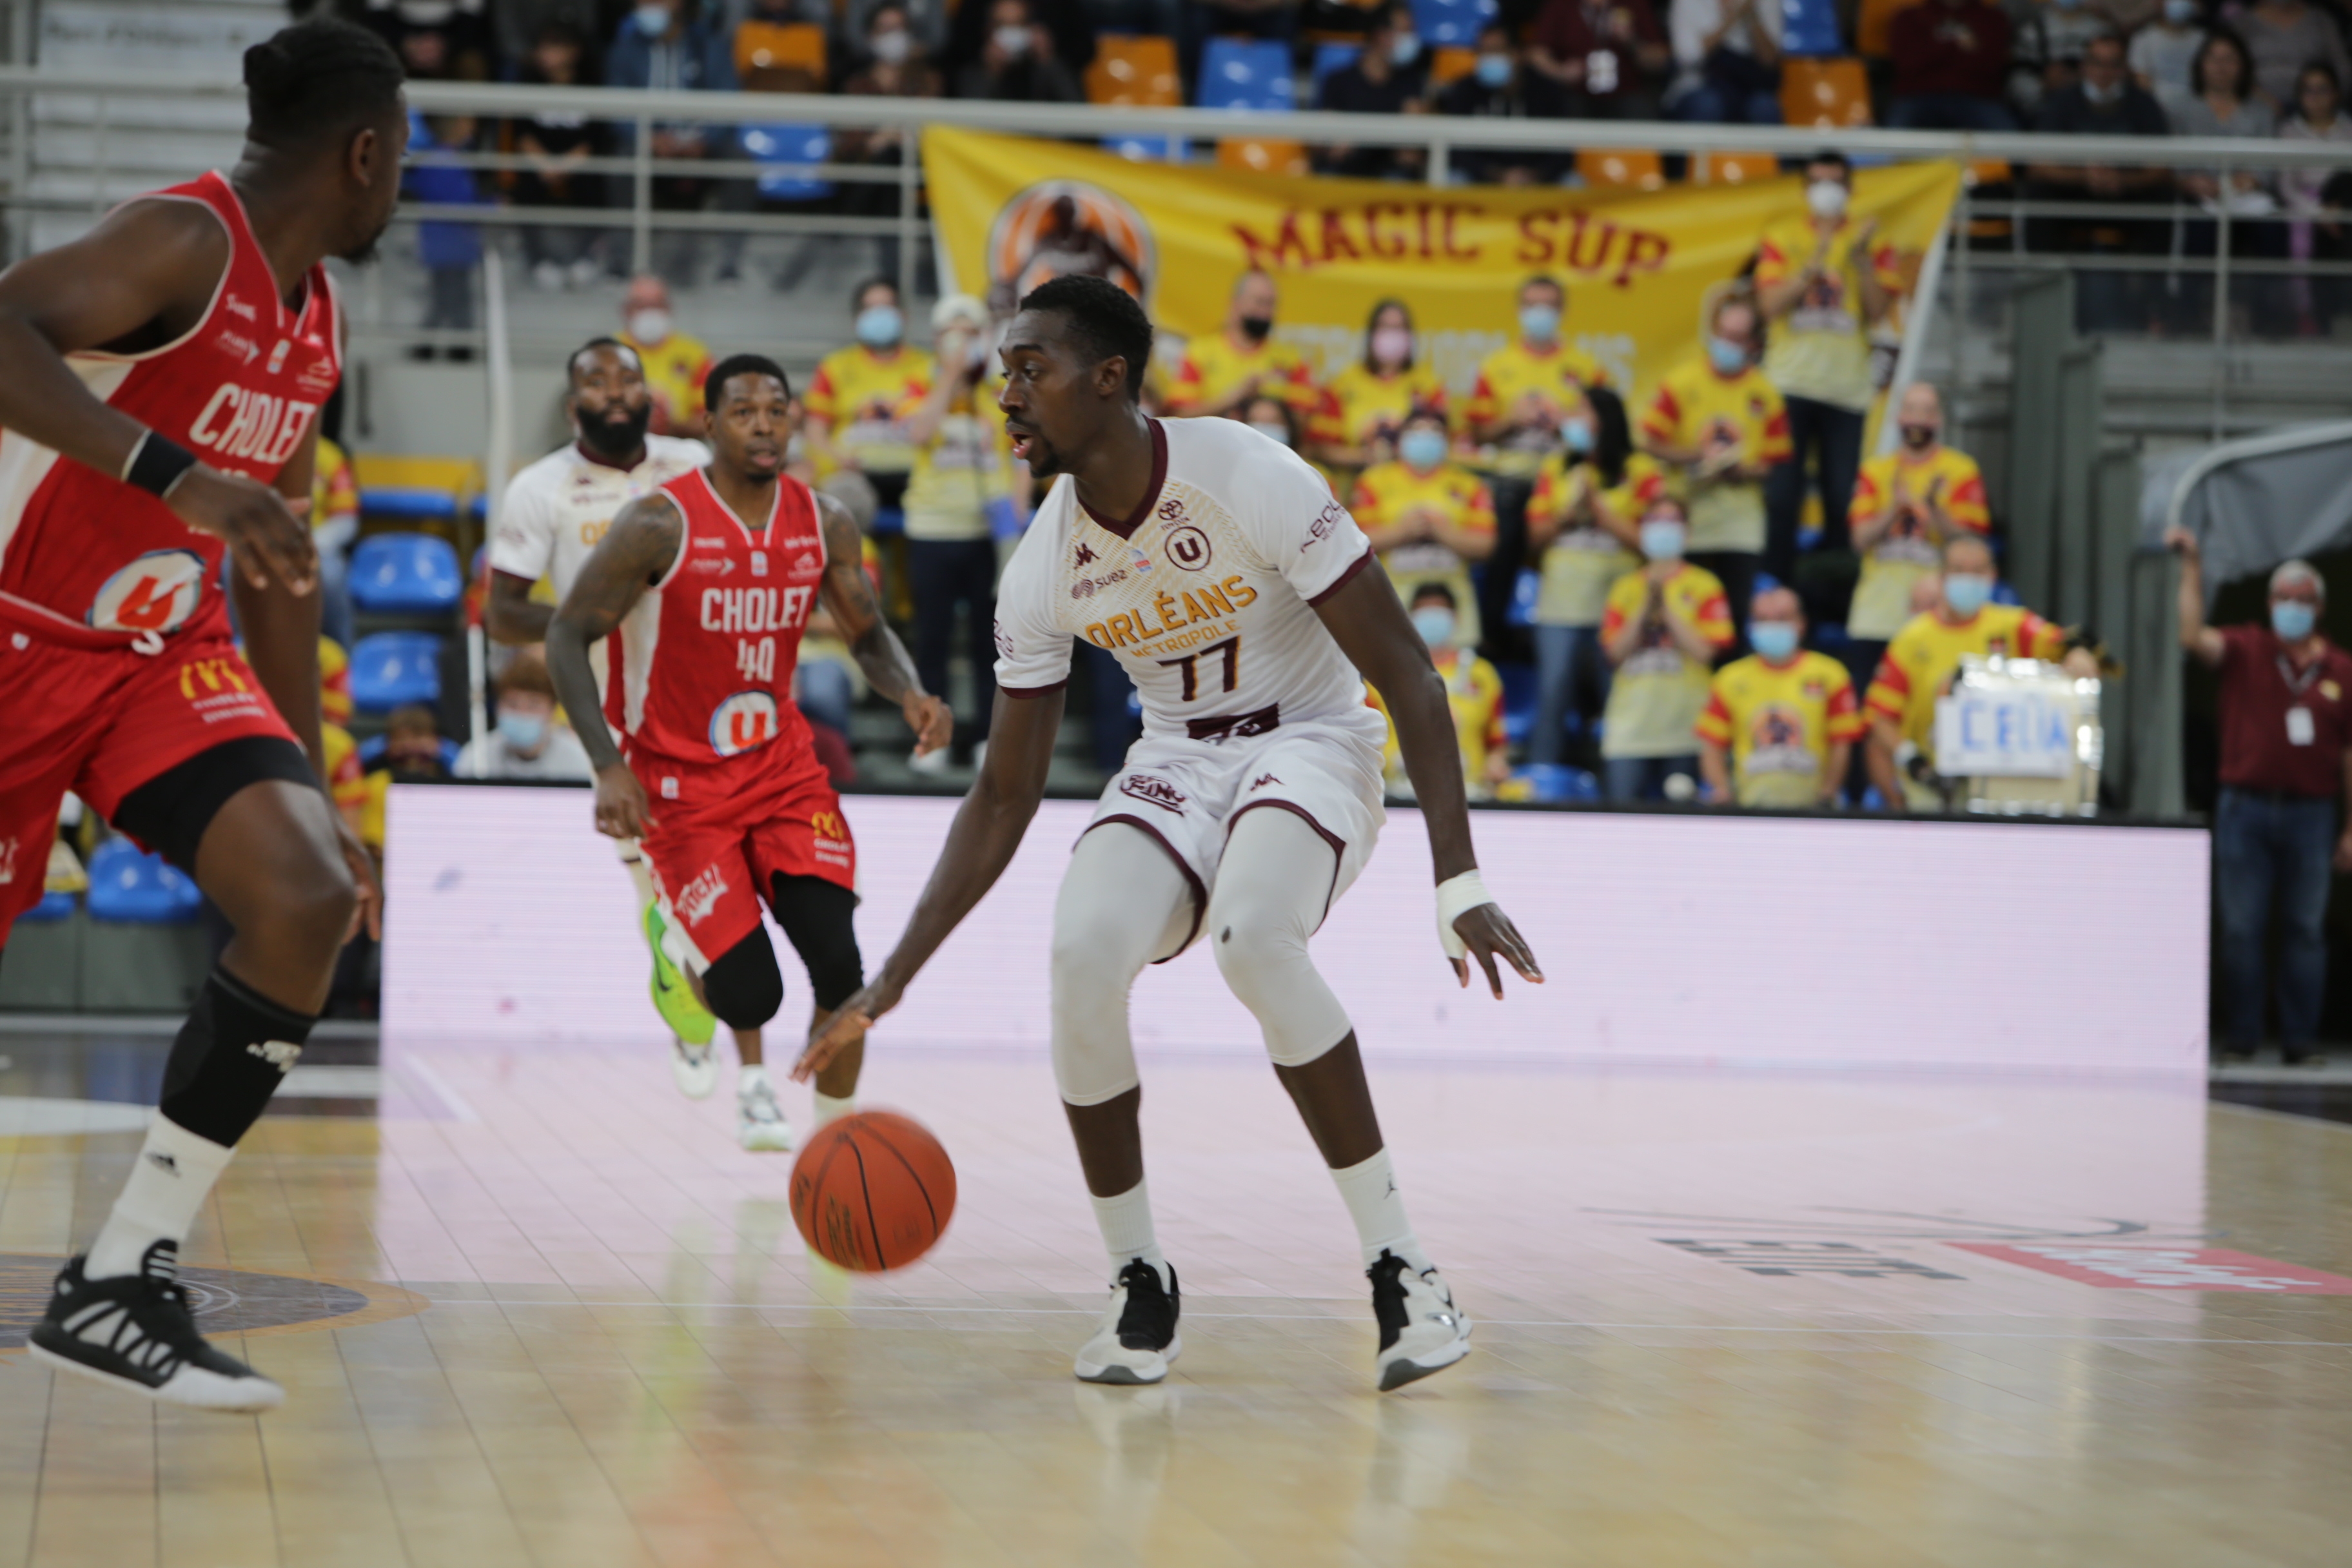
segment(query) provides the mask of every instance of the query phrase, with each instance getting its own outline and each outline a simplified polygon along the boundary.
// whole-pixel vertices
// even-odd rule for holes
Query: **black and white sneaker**
[[[84,1274],[85,1258],[76,1256],[58,1276],[47,1310],[30,1334],[29,1348],[33,1359],[171,1403],[230,1413],[251,1413],[275,1408],[285,1399],[282,1386],[208,1344],[195,1328],[186,1291],[176,1280],[176,1245],[160,1240],[148,1248],[140,1274],[90,1280]]]
[[[1449,1289],[1434,1268],[1415,1272],[1404,1259],[1386,1251],[1366,1272],[1372,1285],[1373,1308],[1381,1334],[1377,1362],[1378,1385],[1382,1392],[1394,1390],[1458,1362],[1469,1352],[1472,1324],[1455,1305]]]
[[[1075,1374],[1084,1382],[1130,1385],[1159,1384],[1167,1376],[1170,1364],[1181,1353],[1178,1325],[1181,1310],[1181,1296],[1172,1265],[1164,1288],[1154,1266],[1139,1258],[1122,1268],[1114,1284],[1109,1303],[1095,1335],[1078,1351]]]

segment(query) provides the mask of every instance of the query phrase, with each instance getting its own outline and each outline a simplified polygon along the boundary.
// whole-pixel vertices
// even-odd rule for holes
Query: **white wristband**
[[[1484,884],[1479,871],[1474,868],[1441,882],[1436,889],[1437,925],[1442,948],[1448,960],[1458,961],[1467,956],[1467,946],[1454,931],[1454,921],[1465,912],[1494,901]]]

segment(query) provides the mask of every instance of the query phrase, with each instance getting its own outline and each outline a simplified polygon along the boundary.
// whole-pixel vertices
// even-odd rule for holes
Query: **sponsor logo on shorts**
[[[1348,517],[1346,510],[1335,501],[1327,504],[1308,529],[1308,536],[1301,547],[1302,552],[1330,536]]]
[[[1187,795],[1163,778],[1143,773],[1133,773],[1123,779],[1119,786],[1121,793],[1170,812],[1181,815],[1187,802]]]
[[[191,660],[182,665],[178,682],[184,695],[206,723],[264,716],[267,711],[262,697],[253,687],[241,662],[232,657]]]
[[[688,925],[698,924],[709,918],[719,899],[731,890],[719,867],[713,865],[701,871],[686,885],[673,902],[681,921]]]
[[[1163,540],[1162,548],[1166,556],[1179,567],[1188,571],[1202,571],[1210,564],[1213,553],[1211,542],[1205,533],[1196,527],[1186,525],[1171,531]]]
[[[845,819],[836,811],[820,811],[812,815],[813,855],[819,863],[846,868],[852,865],[853,846]]]
[[[673,776],[664,776],[659,781],[659,793],[662,798],[674,800],[679,798],[680,792],[679,780]]]
[[[164,550],[146,552],[115,573],[101,586],[87,616],[89,625],[97,629],[157,633],[177,630],[194,615],[204,592],[205,565],[201,557],[188,550]]]

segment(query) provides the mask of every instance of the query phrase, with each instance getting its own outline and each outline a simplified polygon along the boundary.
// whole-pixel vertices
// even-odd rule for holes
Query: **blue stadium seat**
[[[1811,627],[1811,643],[1817,650],[1842,658],[1851,641],[1846,626],[1843,623],[1823,622]]]
[[[1781,47],[1784,54],[1798,57],[1840,57],[1846,53],[1840,29],[1836,5],[1830,0],[1784,0]]]
[[[363,769],[371,767],[382,759],[387,749],[387,737],[380,734],[359,742],[355,753]],[[440,756],[444,766],[453,773],[462,749],[457,742],[445,737],[440,740]]]
[[[1589,771],[1561,764],[1531,763],[1517,771],[1529,782],[1534,801],[1549,804],[1600,800],[1601,794],[1597,777]]]
[[[1311,77],[1314,89],[1318,100],[1321,85],[1327,77],[1352,63],[1361,54],[1362,47],[1360,43],[1332,40],[1320,43],[1316,47],[1311,64]]]
[[[438,700],[441,689],[439,668],[442,639],[427,632],[394,631],[374,634],[359,639],[350,654],[350,684],[355,709],[378,714],[407,703],[433,704]]]
[[[1198,107],[1287,112],[1295,108],[1296,92],[1287,45],[1276,41],[1221,36],[1209,40],[1202,56],[1198,95]]]
[[[1412,0],[1416,30],[1425,48],[1475,47],[1480,28],[1498,15],[1497,0]]]
[[[1132,162],[1162,162],[1181,163],[1189,159],[1189,145],[1184,138],[1129,134],[1104,139],[1102,148]]]
[[[1522,568],[1515,580],[1513,594],[1506,616],[1507,626],[1523,627],[1533,625],[1533,615],[1540,595],[1541,578],[1540,572],[1533,568]]]
[[[88,869],[89,878],[89,909],[92,919],[127,923],[170,924],[193,921],[201,903],[201,894],[191,879],[156,856],[142,852],[129,839],[117,837],[101,844],[91,856]]]
[[[1525,746],[1532,729],[1538,696],[1538,676],[1533,666],[1509,661],[1496,666],[1503,686],[1503,702],[1507,739],[1515,746]]]
[[[747,157],[762,164],[784,165],[758,176],[758,193],[765,201],[804,202],[828,198],[835,193],[835,182],[812,176],[792,166],[825,163],[833,157],[830,128],[811,124],[752,124],[742,127],[741,142]]]
[[[50,922],[68,919],[75,909],[75,895],[59,889],[46,892],[37,904],[17,917],[19,922]]]
[[[354,605],[362,611],[390,614],[436,614],[454,608],[462,595],[464,584],[456,552],[447,541],[429,534],[399,532],[373,534],[361,540],[354,550],[350,571],[350,588]]]

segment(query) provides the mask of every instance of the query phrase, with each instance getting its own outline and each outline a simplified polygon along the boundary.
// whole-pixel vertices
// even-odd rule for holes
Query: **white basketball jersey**
[[[646,437],[645,460],[633,468],[622,469],[585,457],[575,442],[549,454],[516,474],[506,491],[489,549],[489,563],[494,571],[533,581],[548,577],[559,602],[567,595],[586,560],[622,507],[671,479],[710,462],[710,450],[700,441],[652,435]]]
[[[1155,469],[1142,506],[1128,520],[1099,520],[1078,501],[1073,479],[1057,478],[1005,570],[997,603],[997,682],[1013,695],[1050,689],[1067,679],[1074,637],[1116,655],[1138,688],[1147,734],[1215,742],[1310,720],[1339,720],[1384,734],[1381,718],[1366,707],[1365,685],[1311,606],[1343,585],[1372,558],[1368,541],[1322,478],[1291,450],[1234,420],[1192,418],[1151,421]]]

